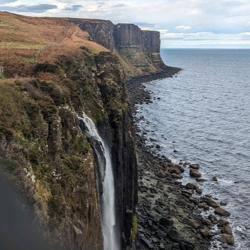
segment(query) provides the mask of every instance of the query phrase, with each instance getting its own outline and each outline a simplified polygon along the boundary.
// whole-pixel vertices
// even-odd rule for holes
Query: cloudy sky
[[[90,18],[109,19],[115,23],[124,22],[132,22],[138,24],[141,28],[157,30],[161,31],[162,41],[162,47],[182,47],[215,48],[250,48],[250,0],[125,0],[74,0],[8,0],[0,0],[0,10],[13,12],[21,14],[39,16],[64,16]]]

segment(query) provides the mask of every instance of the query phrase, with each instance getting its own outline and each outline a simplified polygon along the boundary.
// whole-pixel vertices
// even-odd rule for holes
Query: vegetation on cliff
[[[0,151],[2,166],[1,172],[15,182],[32,204],[42,223],[50,228],[49,237],[53,236],[66,249],[102,249],[101,213],[97,181],[97,170],[95,155],[87,138],[80,128],[77,116],[83,110],[93,119],[109,143],[112,150],[115,169],[116,187],[118,195],[117,204],[117,210],[119,214],[123,244],[129,244],[132,219],[124,219],[128,211],[133,211],[136,197],[136,164],[132,139],[130,131],[125,89],[124,85],[125,75],[119,59],[105,48],[89,39],[88,34],[72,23],[60,19],[30,18],[1,12],[0,17],[1,22],[0,31],[1,38],[0,47],[1,64],[4,70],[0,85]]]

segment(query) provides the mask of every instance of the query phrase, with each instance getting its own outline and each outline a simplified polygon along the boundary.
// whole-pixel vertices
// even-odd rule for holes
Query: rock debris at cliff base
[[[139,197],[137,209],[138,213],[139,229],[138,239],[139,249],[209,249],[212,238],[216,236],[213,231],[214,225],[218,226],[220,230],[219,239],[225,247],[235,244],[231,228],[224,216],[228,216],[227,211],[219,207],[219,204],[212,199],[212,197],[201,196],[202,190],[197,186],[195,186],[190,183],[185,186],[182,185],[180,179],[188,164],[183,162],[183,165],[176,165],[164,157],[153,152],[151,147],[147,146],[145,134],[141,134],[138,125],[138,119],[144,119],[135,117],[136,105],[151,102],[151,95],[145,88],[144,83],[155,79],[151,77],[140,77],[134,80],[132,79],[127,85],[129,96],[130,107],[134,117],[134,121],[136,133],[136,141],[138,157],[138,195]],[[195,177],[200,177],[199,168],[199,164],[190,164],[189,168],[192,173],[195,171]],[[201,210],[205,209],[209,210],[211,207],[215,214],[210,214],[207,218],[202,215]],[[177,73],[180,69],[170,68],[168,77],[172,76],[170,72]],[[219,218],[214,215],[220,213]],[[206,207],[200,207],[203,203]],[[194,192],[198,195],[193,197]],[[162,74],[157,77],[161,78]]]

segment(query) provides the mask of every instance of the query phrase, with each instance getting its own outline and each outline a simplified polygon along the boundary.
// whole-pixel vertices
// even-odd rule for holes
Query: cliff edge
[[[109,21],[100,20],[78,19],[70,19],[68,20],[78,25],[83,30],[88,32],[90,36],[90,39],[100,44],[111,51],[119,57],[128,76],[133,77],[145,75],[149,75],[153,73],[158,73],[166,69],[166,67],[163,62],[160,55],[160,33],[157,31],[153,31],[141,30],[137,25],[131,24],[118,24],[116,25]]]

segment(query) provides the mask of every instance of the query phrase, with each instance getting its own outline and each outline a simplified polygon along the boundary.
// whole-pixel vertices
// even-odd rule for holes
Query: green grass
[[[3,28],[8,27],[8,28],[12,26],[7,23],[0,20],[0,29],[2,27]]]
[[[43,44],[35,44],[20,42],[0,42],[0,48],[3,49],[5,48],[10,49],[41,49],[45,47],[45,45]]]
[[[5,78],[4,75],[4,67],[0,65],[0,79],[4,79]]]
[[[138,220],[137,215],[134,214],[132,220],[132,228],[131,235],[132,241],[135,241],[137,237],[138,231]]]
[[[35,65],[39,62],[38,61],[36,57],[31,57],[29,58],[24,58],[23,60],[27,63],[34,65]]]

